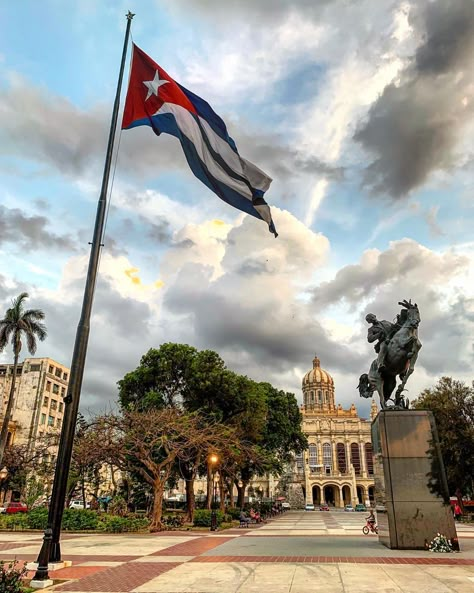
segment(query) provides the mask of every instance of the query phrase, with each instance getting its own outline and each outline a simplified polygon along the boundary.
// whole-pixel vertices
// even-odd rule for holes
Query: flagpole
[[[37,559],[38,565],[31,587],[42,588],[49,579],[48,570],[48,563],[61,562],[60,537],[61,524],[65,503],[68,477],[71,459],[88,343],[92,307],[105,223],[108,187],[120,101],[120,96],[131,25],[134,15],[129,11],[126,16],[127,22],[118,81],[110,128],[102,183],[97,210],[81,313],[77,329],[71,366],[70,380],[67,395],[64,399],[65,409],[49,509],[47,526],[44,533],[43,543]]]

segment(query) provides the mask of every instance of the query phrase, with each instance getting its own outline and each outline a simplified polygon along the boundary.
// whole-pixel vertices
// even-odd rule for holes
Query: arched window
[[[311,469],[315,468],[316,467],[318,463],[317,446],[314,444],[310,444],[309,447],[309,465]]]
[[[315,405],[314,404],[314,391],[311,391],[310,394],[310,398],[311,404]]]
[[[357,443],[352,443],[351,446],[351,462],[354,467],[355,473],[359,475],[360,475],[361,471],[360,455],[360,451],[359,447]]]
[[[367,471],[369,475],[373,475],[374,471],[373,464],[373,454],[372,445],[370,442],[366,442],[368,443],[365,443],[365,449],[366,461]]]
[[[342,443],[338,443],[337,446],[337,456],[338,468],[341,473],[346,473],[347,471],[347,465],[346,454],[345,445]]]
[[[332,453],[331,444],[329,443],[324,443],[323,446],[323,463],[324,469],[326,473],[330,473],[332,469]]]
[[[317,393],[318,397],[318,402],[321,403],[322,403],[322,395],[320,390],[319,389]]]

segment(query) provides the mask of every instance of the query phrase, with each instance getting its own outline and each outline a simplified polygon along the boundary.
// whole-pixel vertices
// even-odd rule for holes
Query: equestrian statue
[[[367,339],[369,343],[376,342],[374,348],[378,356],[371,364],[369,372],[360,376],[358,388],[361,397],[372,398],[374,391],[378,392],[382,409],[408,409],[409,401],[403,394],[407,380],[413,372],[418,355],[422,345],[418,338],[418,326],[420,322],[420,314],[417,305],[405,300],[397,303],[403,307],[394,323],[385,320],[379,321],[375,315],[370,312],[366,317],[366,321],[371,325],[368,329]],[[401,382],[397,388],[397,375]],[[396,386],[395,398],[391,397]],[[388,402],[393,402],[389,406]]]

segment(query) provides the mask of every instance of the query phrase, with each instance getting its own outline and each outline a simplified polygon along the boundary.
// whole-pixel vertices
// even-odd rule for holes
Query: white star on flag
[[[148,89],[148,93],[146,97],[145,101],[153,94],[158,96],[158,91],[159,87],[169,82],[168,80],[164,80],[159,78],[159,73],[157,69],[154,79],[151,81],[143,81],[143,83]]]

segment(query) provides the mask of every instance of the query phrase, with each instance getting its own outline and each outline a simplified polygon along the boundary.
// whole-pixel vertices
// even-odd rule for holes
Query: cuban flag
[[[270,231],[277,235],[272,219],[270,209],[263,197],[273,180],[257,167],[239,155],[235,142],[229,135],[225,124],[208,103],[176,82],[141,49],[134,45],[131,71],[122,124],[122,130],[144,125],[151,126],[155,134],[167,133],[175,136],[179,139],[189,165],[194,175],[223,200],[232,206],[267,222]]]

